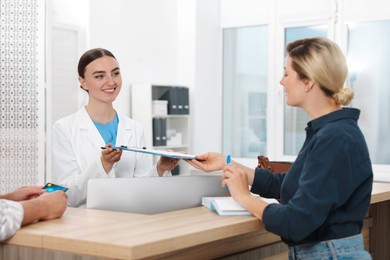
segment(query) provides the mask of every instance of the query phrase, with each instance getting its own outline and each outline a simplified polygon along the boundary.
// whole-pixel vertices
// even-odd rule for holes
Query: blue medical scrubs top
[[[114,146],[116,145],[116,141],[118,128],[119,120],[117,113],[115,117],[112,121],[106,123],[106,125],[93,121],[95,125],[105,142],[105,144],[110,143]]]

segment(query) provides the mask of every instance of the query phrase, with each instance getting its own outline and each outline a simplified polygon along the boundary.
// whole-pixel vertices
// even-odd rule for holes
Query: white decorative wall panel
[[[51,46],[51,81],[50,88],[51,106],[50,110],[52,114],[51,117],[50,128],[53,123],[59,119],[75,112],[80,108],[79,102],[80,98],[80,93],[84,94],[79,86],[77,70],[78,60],[78,43],[79,39],[78,36],[79,32],[76,28],[56,26],[51,29]]]
[[[0,96],[1,101],[0,112],[0,193],[4,193],[17,187],[29,184],[36,184],[43,178],[38,176],[44,174],[39,168],[44,164],[40,149],[42,131],[40,126],[43,119],[40,115],[40,89],[44,89],[41,83],[40,67],[43,59],[41,42],[44,35],[39,25],[39,14],[44,9],[39,6],[44,1],[34,0],[0,0]]]

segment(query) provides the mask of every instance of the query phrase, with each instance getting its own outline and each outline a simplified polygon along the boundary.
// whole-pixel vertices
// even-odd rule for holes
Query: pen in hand
[[[226,159],[226,163],[229,164],[231,163],[231,158],[230,154],[228,154]],[[228,190],[228,186],[227,185],[225,186],[226,190]]]

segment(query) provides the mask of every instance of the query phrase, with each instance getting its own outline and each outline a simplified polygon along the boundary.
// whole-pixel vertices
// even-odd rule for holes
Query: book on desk
[[[213,211],[216,211],[219,215],[224,216],[248,216],[252,215],[250,212],[243,207],[231,197],[203,197],[202,200],[202,205]],[[255,195],[253,195],[264,201],[271,204],[272,203],[279,203],[276,199],[270,198],[265,198]]]

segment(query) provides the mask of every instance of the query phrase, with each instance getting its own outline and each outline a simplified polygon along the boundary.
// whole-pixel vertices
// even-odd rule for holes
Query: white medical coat
[[[53,125],[52,132],[52,179],[54,183],[65,186],[69,188],[67,192],[68,200],[68,206],[76,207],[85,206],[86,200],[88,180],[94,178],[113,178],[117,177],[122,178],[158,176],[156,166],[152,167],[152,156],[148,154],[124,151],[119,162],[115,163],[111,171],[107,174],[104,169],[101,162],[101,147],[105,146],[105,142],[84,107],[75,113],[59,120]],[[117,146],[124,145],[130,147],[145,147],[145,140],[143,127],[137,122],[118,113],[119,121],[116,144]],[[164,173],[164,176],[171,175],[169,171]]]

